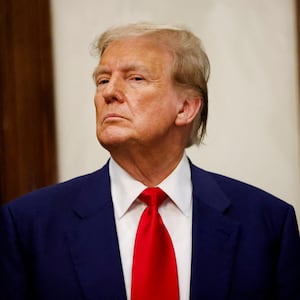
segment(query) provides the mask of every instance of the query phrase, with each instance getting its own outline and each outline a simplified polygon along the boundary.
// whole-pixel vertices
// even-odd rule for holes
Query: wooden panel
[[[1,122],[0,143],[1,193],[1,202],[4,203],[20,195],[35,189],[56,182],[56,150],[55,141],[53,85],[50,19],[49,5],[48,0],[7,0],[0,2],[0,91],[1,98],[0,111]]]

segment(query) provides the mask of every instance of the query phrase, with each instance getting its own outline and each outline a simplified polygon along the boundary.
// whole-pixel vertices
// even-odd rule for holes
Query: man
[[[230,299],[235,300],[252,299],[300,299],[300,239],[294,211],[290,205],[262,191],[238,181],[197,168],[185,157],[185,148],[201,141],[205,133],[208,103],[207,84],[210,64],[198,38],[186,29],[148,24],[134,24],[113,28],[103,33],[97,43],[100,61],[94,72],[96,87],[95,102],[97,117],[97,137],[102,146],[110,152],[111,158],[103,168],[94,173],[34,192],[8,204],[2,209],[1,224],[0,291],[4,299],[150,299]],[[160,205],[147,202],[153,194],[164,202]],[[143,235],[150,227],[151,237]],[[158,226],[164,232],[156,234]],[[162,240],[156,242],[157,234]]]

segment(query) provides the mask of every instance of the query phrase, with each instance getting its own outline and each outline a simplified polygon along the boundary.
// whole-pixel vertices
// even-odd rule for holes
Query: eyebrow
[[[109,69],[106,67],[98,65],[95,69],[92,75],[95,80],[96,78],[96,77],[102,74],[109,73]]]
[[[125,72],[134,71],[141,71],[146,73],[150,73],[149,72],[148,68],[141,64],[133,63],[129,63],[131,62],[127,63],[122,66],[121,67],[121,71],[127,73]],[[111,69],[109,67],[105,66],[98,65],[95,69],[93,73],[93,77],[94,79],[98,76],[104,74],[109,74],[111,73]]]

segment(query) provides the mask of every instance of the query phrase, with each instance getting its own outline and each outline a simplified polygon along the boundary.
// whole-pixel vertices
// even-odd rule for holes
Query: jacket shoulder
[[[241,209],[242,210],[247,210],[252,208],[252,210],[258,209],[275,210],[287,210],[293,208],[290,204],[270,193],[262,189],[245,182],[220,174],[204,170],[192,164],[192,171],[193,185],[201,195],[201,189],[208,190],[213,194],[217,190],[228,198],[233,206]]]
[[[4,205],[2,209],[8,209],[12,211],[19,212],[25,212],[32,209],[39,210],[46,209],[51,207],[53,208],[58,206],[71,205],[77,198],[81,197],[84,193],[94,189],[101,184],[101,182],[109,180],[108,169],[106,165],[104,167],[94,172],[73,178],[64,182],[59,183],[41,188],[21,196]]]

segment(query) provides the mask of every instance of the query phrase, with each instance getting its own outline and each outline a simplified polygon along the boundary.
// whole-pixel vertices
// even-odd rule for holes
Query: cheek
[[[94,96],[94,103],[96,107],[101,103],[101,99],[103,98],[97,91]]]
[[[100,95],[95,95],[94,99],[94,103],[96,112],[97,119],[100,113],[101,113],[103,109],[103,105],[104,101],[103,101],[102,97],[98,96]]]

